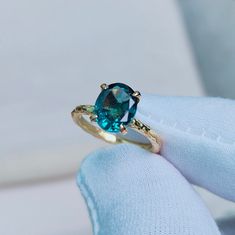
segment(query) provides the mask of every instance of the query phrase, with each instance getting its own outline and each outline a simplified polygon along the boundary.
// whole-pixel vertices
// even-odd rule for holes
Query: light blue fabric
[[[167,97],[152,95],[144,95],[138,108],[137,117],[148,124],[160,134],[163,139],[163,146],[160,155],[150,153],[136,146],[124,144],[101,149],[92,153],[86,158],[81,166],[78,176],[78,184],[87,203],[92,221],[95,235],[216,235],[220,233],[210,214],[198,195],[194,190],[190,183],[199,185],[225,198],[235,201],[235,101],[217,98],[175,97]]]

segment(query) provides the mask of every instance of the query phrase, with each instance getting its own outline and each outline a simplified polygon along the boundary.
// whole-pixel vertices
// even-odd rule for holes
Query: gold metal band
[[[135,141],[134,141],[124,138],[124,135],[115,135],[111,133],[107,132],[103,130],[99,127],[92,124],[93,123],[90,122],[95,120],[94,106],[92,105],[81,105],[77,107],[72,111],[72,117],[76,124],[77,124],[84,130],[92,135],[109,143],[116,144],[120,143],[124,143],[126,142],[135,144],[152,152],[157,153],[160,151],[161,144],[161,140],[159,135],[158,135],[148,126],[142,123],[141,121],[134,118],[127,126],[144,136],[148,139],[149,143],[143,143]],[[89,117],[90,121],[84,118],[85,114]]]

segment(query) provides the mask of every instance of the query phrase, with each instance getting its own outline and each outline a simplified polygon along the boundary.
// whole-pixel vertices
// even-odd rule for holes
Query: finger
[[[100,150],[89,155],[82,164],[78,176],[78,183],[80,188],[87,203],[93,223],[94,234],[105,235],[163,235],[169,234],[180,235],[216,235],[220,234],[212,218],[197,194],[181,174],[168,162],[163,158],[133,145],[122,145]]]
[[[225,198],[235,201],[235,101],[226,99],[218,98],[179,97],[170,97],[145,95],[141,101],[138,110],[139,110],[138,117],[147,123],[153,128],[159,132],[164,142],[161,154],[177,167],[189,181],[205,188]]]

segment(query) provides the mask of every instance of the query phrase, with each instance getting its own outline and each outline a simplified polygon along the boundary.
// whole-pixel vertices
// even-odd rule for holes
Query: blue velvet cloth
[[[235,101],[226,99],[216,98],[181,97],[168,97],[152,95],[144,95],[138,108],[137,118],[148,124],[160,134],[163,140],[163,146],[159,155],[147,151],[133,145],[124,144],[101,149],[92,153],[83,161],[78,176],[78,184],[87,203],[92,221],[95,235],[216,235],[220,233],[212,217],[197,193],[193,190],[192,183],[205,188],[218,195],[235,202]]]

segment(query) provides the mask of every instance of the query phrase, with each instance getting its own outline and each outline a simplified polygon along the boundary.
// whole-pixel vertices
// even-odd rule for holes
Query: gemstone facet
[[[113,83],[115,84],[110,84],[107,88],[102,90],[96,101],[95,106],[95,113],[97,116],[97,122],[100,127],[106,131],[111,132],[118,133],[120,130],[120,126],[122,125],[126,126],[132,120],[136,113],[137,107],[139,100],[138,98],[131,95],[134,93],[133,89],[126,85],[122,83]]]

